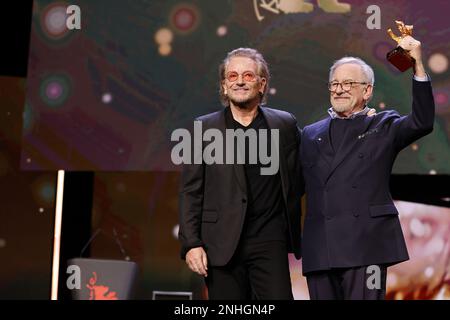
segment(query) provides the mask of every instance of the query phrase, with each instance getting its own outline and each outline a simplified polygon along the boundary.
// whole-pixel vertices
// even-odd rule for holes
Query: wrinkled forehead
[[[246,71],[251,71],[255,73],[258,73],[258,66],[256,62],[252,59],[247,57],[242,57],[236,56],[238,57],[233,57],[229,59],[227,64],[225,66],[225,72],[235,71],[240,73]]]
[[[343,81],[346,80],[364,80],[365,78],[364,73],[361,66],[357,64],[351,63],[347,63],[337,67],[334,71],[331,80]]]

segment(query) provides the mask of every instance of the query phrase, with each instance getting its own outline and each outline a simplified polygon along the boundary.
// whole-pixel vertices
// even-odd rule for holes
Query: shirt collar
[[[369,109],[366,105],[361,111],[354,113],[347,117],[343,117],[338,115],[333,109],[331,106],[328,110],[328,112],[329,114],[332,119],[353,119],[358,116],[363,115],[367,115],[368,111],[369,113]]]

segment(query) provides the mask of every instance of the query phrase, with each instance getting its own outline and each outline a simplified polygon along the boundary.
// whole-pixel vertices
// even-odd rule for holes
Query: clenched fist
[[[403,37],[399,42],[399,46],[409,53],[410,56],[415,59],[415,65],[414,69],[415,71],[415,75],[421,77],[426,77],[426,73],[424,69],[422,61],[421,42],[408,35],[408,36]]]

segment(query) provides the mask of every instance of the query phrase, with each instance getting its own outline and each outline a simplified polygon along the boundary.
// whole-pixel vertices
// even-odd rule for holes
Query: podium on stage
[[[133,298],[134,290],[139,268],[135,262],[120,260],[115,260],[88,258],[73,258],[68,261],[68,266],[72,266],[80,271],[80,282],[79,289],[72,289],[72,300],[128,300]]]

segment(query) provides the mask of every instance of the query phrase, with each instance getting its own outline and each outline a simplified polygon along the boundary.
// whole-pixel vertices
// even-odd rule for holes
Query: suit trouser
[[[240,243],[233,257],[227,265],[222,267],[208,267],[208,275],[205,279],[208,290],[209,299],[216,300],[222,299],[226,300],[247,299],[282,299],[293,300],[289,269],[288,254],[285,241],[267,241],[255,243],[249,242]]]
[[[370,266],[365,266],[350,268],[337,268],[329,270],[313,272],[306,274],[309,293],[311,300],[384,300],[386,293],[386,285],[387,267],[384,265],[375,266],[367,269]]]

